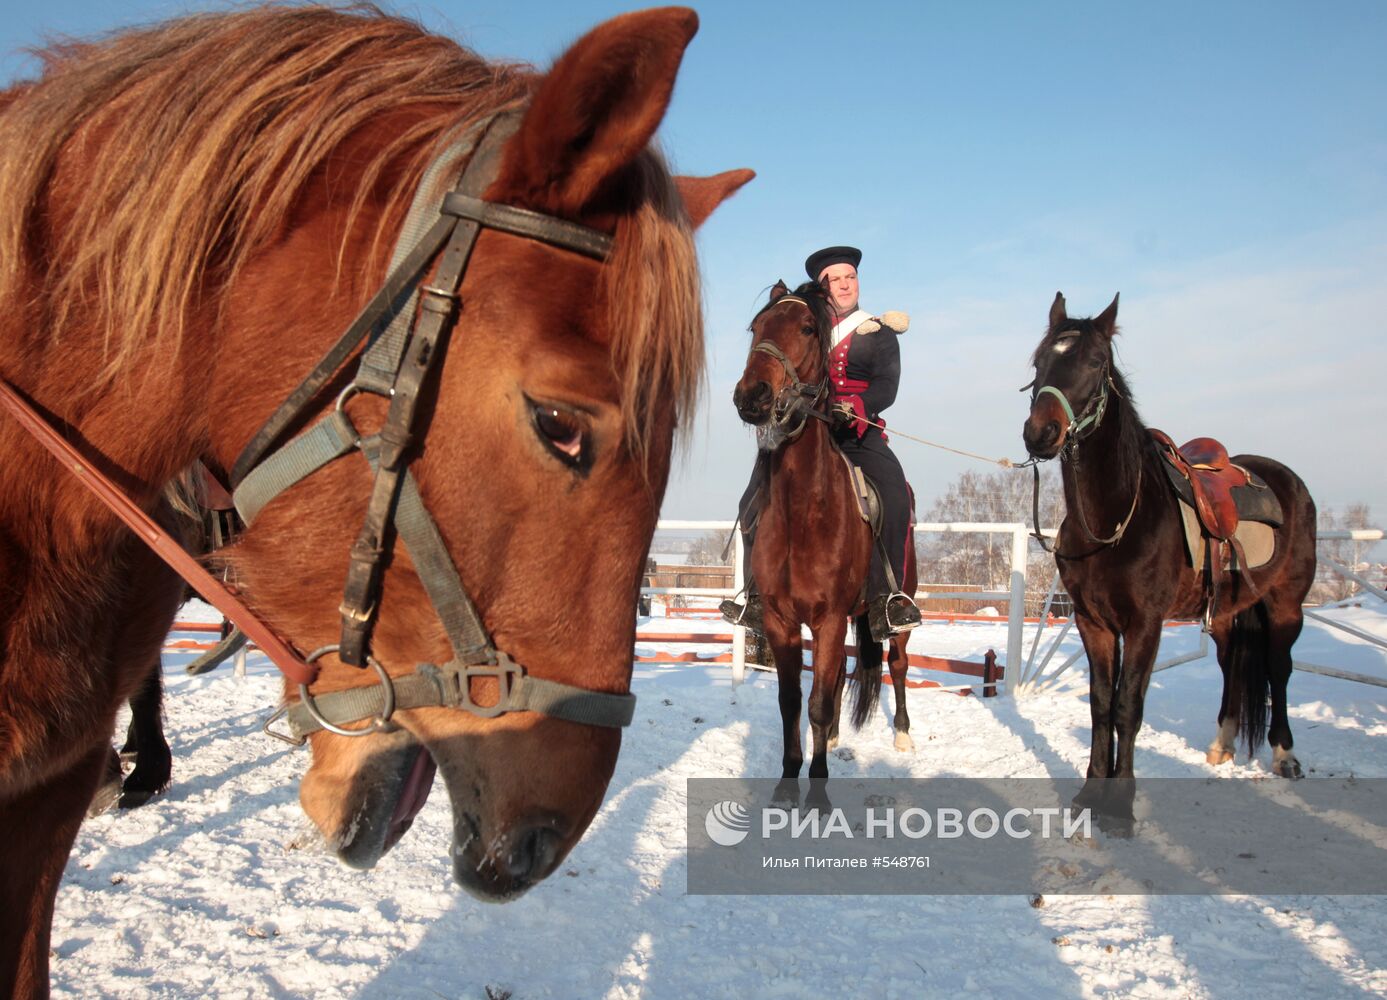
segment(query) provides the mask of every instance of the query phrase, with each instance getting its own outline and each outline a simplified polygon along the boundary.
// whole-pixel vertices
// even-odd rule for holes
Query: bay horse
[[[108,753],[114,714],[162,643],[182,594],[183,582],[39,446],[44,422],[146,513],[166,485],[197,459],[224,480],[250,442],[292,448],[330,421],[352,429],[338,459],[267,500],[223,561],[238,596],[288,651],[287,707],[318,712],[332,728],[298,726],[313,754],[299,793],[304,809],[345,864],[368,868],[406,832],[440,769],[453,806],[453,877],[479,898],[509,900],[549,874],[582,835],[602,801],[629,716],[636,596],[669,470],[672,439],[694,405],[704,362],[694,228],[752,172],[675,179],[651,147],[698,17],[683,7],[624,14],[591,30],[545,71],[490,62],[410,22],[367,9],[273,5],[175,20],[45,52],[42,76],[0,93],[0,376],[15,418],[0,413],[0,826],[0,995],[46,995],[52,903],[69,850]],[[398,313],[408,329],[387,389],[361,390],[362,372]],[[422,506],[431,546],[417,551],[398,517],[381,530],[368,517]],[[390,254],[416,200],[432,242],[401,239],[402,263]],[[377,707],[335,718],[325,706],[358,696]],[[474,660],[459,652],[458,630],[483,636]],[[364,564],[367,606],[344,598]],[[465,624],[434,611],[440,586]],[[364,323],[370,348],[336,337]]]
[[[1211,611],[1209,625],[1224,678],[1217,733],[1206,759],[1214,766],[1232,759],[1239,731],[1253,755],[1265,736],[1272,744],[1275,775],[1301,777],[1287,716],[1287,683],[1292,670],[1291,649],[1303,626],[1301,605],[1312,584],[1316,566],[1316,508],[1300,477],[1278,461],[1254,455],[1233,456],[1233,463],[1261,477],[1278,500],[1283,514],[1270,561],[1256,569],[1219,570],[1214,586],[1188,557],[1182,519],[1157,446],[1138,413],[1128,383],[1113,361],[1118,299],[1092,319],[1070,319],[1063,296],[1056,294],[1046,332],[1032,358],[1035,374],[1031,407],[1022,432],[1027,451],[1036,460],[1060,457],[1066,510],[1054,551],[1090,667],[1091,753],[1080,804],[1094,804],[1119,832],[1132,821],[1135,741],[1165,619],[1198,619]]]
[[[746,367],[734,391],[734,403],[743,421],[757,428],[760,446],[770,453],[769,476],[750,562],[764,605],[764,631],[775,658],[784,741],[782,780],[797,779],[804,761],[801,739],[803,648],[801,625],[808,625],[813,637],[813,677],[808,703],[813,752],[809,770],[810,780],[828,778],[827,754],[836,742],[846,675],[845,643],[848,618],[854,618],[858,652],[851,723],[859,730],[881,696],[882,646],[872,639],[863,596],[874,545],[872,529],[861,517],[853,486],[823,410],[827,395],[831,327],[827,294],[818,282],[808,282],[791,291],[780,281],[751,323],[752,343]],[[889,666],[895,698],[894,745],[900,752],[913,749],[906,703],[906,634],[890,640]],[[917,585],[915,554],[908,549],[903,592],[913,595]]]

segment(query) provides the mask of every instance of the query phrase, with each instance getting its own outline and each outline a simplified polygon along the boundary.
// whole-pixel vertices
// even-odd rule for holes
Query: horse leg
[[[121,755],[110,747],[102,775],[87,809],[87,816],[97,816],[109,810],[121,796],[123,773]]]
[[[1287,687],[1292,671],[1291,650],[1303,627],[1303,615],[1299,601],[1279,601],[1269,607],[1269,633],[1267,651],[1267,669],[1271,706],[1268,740],[1272,747],[1274,775],[1290,779],[1303,778],[1302,766],[1293,752],[1293,740],[1289,724],[1287,708]]]
[[[808,774],[811,780],[828,778],[828,732],[834,716],[834,705],[845,676],[845,664],[844,649],[847,621],[842,615],[830,616],[829,622],[814,631],[814,678],[809,697],[809,714],[813,753]]]
[[[61,876],[98,779],[113,748],[103,739],[70,768],[0,804],[0,828],[6,831],[3,851],[0,855],[0,997],[48,997],[49,953],[54,902]]]
[[[1100,826],[1112,835],[1130,836],[1134,820],[1134,806],[1136,786],[1134,770],[1135,742],[1142,724],[1145,698],[1159,645],[1162,622],[1157,615],[1148,620],[1136,622],[1123,634],[1119,683],[1113,715],[1116,738],[1115,768],[1107,781],[1101,811],[1108,819],[1099,818]]]
[[[1090,686],[1091,739],[1090,760],[1086,777],[1090,779],[1102,779],[1110,776],[1115,768],[1113,731],[1114,723],[1113,713],[1120,669],[1119,633],[1075,613],[1089,666]]]
[[[915,748],[913,741],[909,734],[910,722],[906,705],[906,681],[908,662],[906,649],[908,637],[903,634],[892,637],[888,654],[888,666],[892,682],[895,707],[893,723],[894,733],[894,748],[901,752],[912,752]]]
[[[1102,812],[1107,793],[1105,782],[1115,770],[1114,751],[1114,711],[1120,663],[1119,633],[1075,610],[1075,619],[1089,664],[1091,732],[1090,758],[1084,786],[1073,801],[1077,807],[1092,807]]]
[[[150,671],[130,702],[132,715],[124,751],[133,750],[136,762],[133,771],[125,781],[119,804],[121,808],[133,808],[144,804],[168,787],[171,776],[171,753],[164,734],[162,714],[162,667],[160,657],[156,652]]]
[[[837,748],[840,742],[839,735],[842,701],[847,679],[846,669],[840,673],[840,677],[835,689],[832,718],[828,730],[827,749],[830,753]]]
[[[803,696],[802,689],[803,657],[802,639],[797,624],[792,630],[785,627],[768,608],[765,622],[767,638],[774,656],[778,680],[778,700],[782,720],[784,753],[782,763],[782,780],[797,780],[803,764],[803,751],[801,742],[800,721]]]
[[[1238,728],[1238,696],[1229,658],[1229,637],[1231,622],[1230,616],[1222,616],[1212,623],[1211,632],[1215,645],[1223,679],[1223,685],[1218,718],[1218,731],[1206,754],[1206,762],[1212,766],[1218,766],[1233,760],[1236,752],[1236,740]]]

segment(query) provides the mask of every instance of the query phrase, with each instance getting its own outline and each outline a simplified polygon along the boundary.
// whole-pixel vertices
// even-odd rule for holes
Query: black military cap
[[[819,250],[812,254],[806,259],[805,268],[810,279],[818,280],[823,270],[832,265],[842,263],[850,263],[855,269],[859,266],[863,251],[849,246],[834,246]]]

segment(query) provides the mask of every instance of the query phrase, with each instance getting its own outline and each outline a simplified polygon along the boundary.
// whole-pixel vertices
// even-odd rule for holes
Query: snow
[[[175,757],[174,787],[146,808],[89,819],[80,832],[57,900],[51,977],[55,996],[500,998],[869,996],[1286,997],[1387,993],[1387,910],[1376,897],[1280,896],[1191,897],[1049,896],[1037,908],[1028,897],[714,897],[685,895],[684,779],[691,777],[778,776],[781,751],[774,675],[754,672],[735,690],[726,664],[638,665],[633,686],[640,699],[606,801],[587,834],[554,877],[505,907],[479,903],[454,888],[448,874],[449,815],[445,794],[435,793],[404,840],[371,872],[348,871],[320,848],[297,803],[297,780],[307,758],[258,732],[280,693],[279,677],[255,654],[244,678],[227,668],[196,679],[183,674],[192,652],[165,655],[167,728]],[[895,753],[886,714],[879,713],[830,760],[833,775],[1014,777],[1081,774],[1088,754],[1088,705],[1080,668],[1066,686],[1020,701],[911,690],[914,755]],[[1297,754],[1311,774],[1387,777],[1387,689],[1301,673],[1292,678],[1291,699]],[[1216,662],[1207,657],[1155,675],[1139,742],[1138,774],[1167,777],[1204,775],[1221,682]],[[1296,658],[1387,678],[1383,650],[1321,624],[1308,622]],[[987,647],[1005,649],[1005,623],[929,624],[912,635],[912,651],[978,659]],[[1387,639],[1387,608],[1372,600],[1326,614]],[[721,631],[721,624],[682,619],[642,622],[642,632]],[[1197,629],[1170,628],[1162,657],[1197,648]],[[1257,761],[1238,760],[1219,774],[1247,778],[1269,772],[1266,750]]]

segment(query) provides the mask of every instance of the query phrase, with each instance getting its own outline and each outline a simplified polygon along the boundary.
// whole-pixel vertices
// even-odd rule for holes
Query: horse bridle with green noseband
[[[395,710],[435,706],[459,708],[485,718],[527,710],[578,723],[607,727],[627,727],[634,711],[635,695],[599,692],[532,676],[492,642],[419,495],[409,465],[427,430],[417,402],[447,350],[449,324],[462,305],[458,292],[477,237],[483,227],[532,239],[603,262],[610,251],[610,235],[545,214],[479,199],[496,176],[502,147],[519,126],[521,111],[511,109],[473,126],[430,167],[419,187],[384,284],[345,333],[249,442],[232,470],[236,505],[247,525],[276,495],[339,457],[360,450],[375,473],[366,519],[351,552],[343,599],[341,642],[315,650],[303,660],[312,670],[299,684],[300,701],[283,706],[265,724],[266,733],[298,745],[318,729],[355,737],[392,728]],[[398,534],[448,635],[453,659],[445,665],[420,664],[413,673],[394,678],[370,655],[369,638],[377,613],[383,565]],[[356,375],[330,415],[276,451],[272,447],[364,339],[368,340]],[[316,696],[309,694],[319,658],[335,652],[344,663],[375,669],[379,683]],[[377,434],[362,439],[344,410],[345,399],[361,391],[389,398],[387,418]],[[441,174],[470,152],[471,156],[455,187],[436,208],[431,195]],[[471,697],[471,680],[494,678],[500,690],[496,704],[482,706]],[[281,715],[287,718],[290,735],[269,728]],[[434,260],[439,261],[430,284],[422,284],[423,275]],[[347,729],[342,723],[371,719],[365,727]]]
[[[1076,419],[1073,408],[1065,394],[1055,386],[1045,385],[1034,389],[1031,402],[1033,408],[1042,395],[1053,395],[1059,402],[1069,422],[1067,438],[1056,457],[1071,464],[1077,475],[1079,460],[1079,443],[1098,428],[1106,412],[1110,390],[1116,392],[1111,373],[1112,359],[1110,354],[1104,363],[1098,391],[1090,397],[1081,415]],[[1053,547],[1040,531],[1038,509],[1039,481],[1038,461],[1033,459],[1030,463],[1033,469],[1033,515],[1034,529],[1032,536],[1040,542],[1042,549],[1060,559],[1081,559],[1116,544],[1124,535],[1134,516],[1140,494],[1142,467],[1138,465],[1138,478],[1130,510],[1110,537],[1098,538],[1089,527],[1079,491],[1076,490],[1077,521],[1088,542],[1098,547],[1089,552],[1076,556],[1059,553],[1057,542]]]

